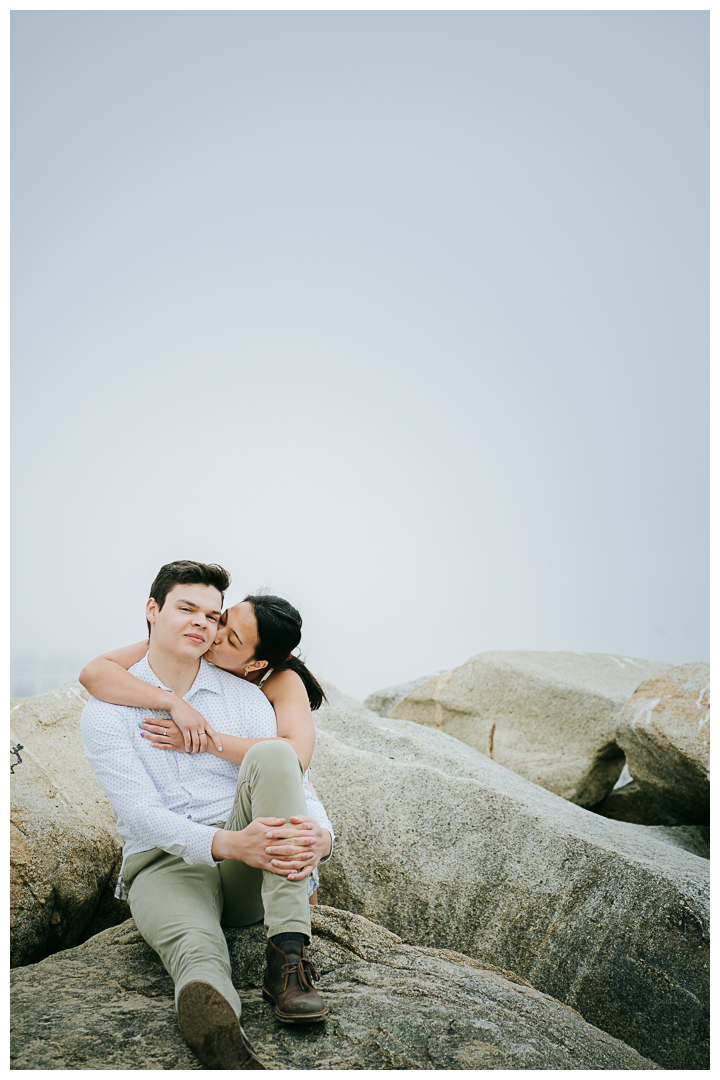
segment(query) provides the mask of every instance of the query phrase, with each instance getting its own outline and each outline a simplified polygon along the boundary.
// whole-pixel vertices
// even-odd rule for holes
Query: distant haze
[[[145,636],[144,603],[158,566],[177,557],[219,562],[233,573],[229,603],[262,585],[296,603],[304,617],[303,649],[310,668],[355,696],[461,663],[476,652],[499,649],[598,651],[677,663],[708,657],[708,11],[372,12],[27,11],[12,13],[13,693],[33,693],[75,676],[85,659]]]

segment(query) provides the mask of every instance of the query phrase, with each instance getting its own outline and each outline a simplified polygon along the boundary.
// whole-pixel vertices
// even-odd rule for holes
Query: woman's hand
[[[190,705],[182,698],[174,694],[169,696],[170,702],[167,708],[173,720],[183,737],[185,750],[190,753],[204,753],[207,749],[207,736],[211,738],[218,752],[222,752],[221,740],[219,735],[199,712]]]
[[[152,747],[168,750],[173,750],[177,752],[186,752],[184,737],[182,732],[172,719],[160,719],[150,718],[143,721],[140,725],[142,737],[151,743]]]
[[[279,842],[267,847],[266,853],[275,856],[271,862],[277,872],[285,872],[289,880],[300,880],[309,876],[318,864],[319,860],[330,853],[332,846],[332,835],[308,815],[290,817],[290,825],[270,830],[268,835]]]
[[[148,718],[140,725],[143,738],[148,739],[153,747],[179,752],[194,753],[203,753],[207,748],[207,739],[203,736],[202,742],[197,750],[188,748],[188,731],[184,732],[173,719],[162,719]],[[217,741],[218,752],[222,750],[217,733],[208,725],[204,730]],[[200,714],[183,702],[183,704],[204,721]]]

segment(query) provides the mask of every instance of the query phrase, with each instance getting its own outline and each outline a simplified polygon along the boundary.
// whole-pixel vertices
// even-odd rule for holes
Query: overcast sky
[[[234,575],[229,602],[262,585],[296,603],[304,617],[303,649],[310,667],[354,696],[460,663],[481,650],[592,650],[679,663],[708,657],[708,14],[704,12],[27,12],[12,14],[13,616],[15,693],[27,692],[29,668],[48,685],[74,677],[85,658],[144,636],[144,603],[158,566],[177,557],[219,562]]]

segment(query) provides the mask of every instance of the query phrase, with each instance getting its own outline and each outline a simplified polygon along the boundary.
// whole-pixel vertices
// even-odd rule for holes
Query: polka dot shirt
[[[210,850],[218,822],[226,821],[234,802],[239,766],[210,754],[190,755],[174,752],[158,752],[141,735],[139,726],[146,717],[169,718],[168,712],[114,705],[91,697],[82,712],[81,727],[86,755],[115,812],[118,832],[124,841],[123,859],[156,846],[189,862],[216,865]],[[244,738],[277,737],[276,715],[268,699],[256,686],[201,660],[197,677],[185,698],[218,732]],[[306,772],[304,786],[308,814],[333,835],[329,820]],[[129,670],[136,676],[151,685],[164,686],[150,667],[147,656]]]

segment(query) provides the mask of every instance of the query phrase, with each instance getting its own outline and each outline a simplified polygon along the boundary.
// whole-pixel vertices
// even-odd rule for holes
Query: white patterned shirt
[[[183,858],[188,864],[203,863],[217,865],[210,850],[218,822],[224,822],[229,815],[235,798],[239,766],[208,753],[192,755],[155,749],[141,734],[141,721],[151,717],[169,719],[169,712],[115,705],[90,697],[80,720],[85,753],[117,816],[117,830],[124,841],[123,862],[130,856],[157,847]],[[220,733],[245,738],[277,738],[276,713],[263,692],[254,685],[202,660],[191,690],[183,697]],[[308,814],[334,836],[330,821],[306,771],[303,782]],[[129,670],[146,683],[166,688],[154,673],[146,657]]]

